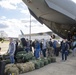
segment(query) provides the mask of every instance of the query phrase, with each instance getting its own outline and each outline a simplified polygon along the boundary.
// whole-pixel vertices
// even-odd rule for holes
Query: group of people
[[[38,40],[32,41],[29,40],[24,38],[21,38],[19,43],[19,45],[17,40],[13,40],[11,37],[10,40],[8,51],[7,53],[8,53],[10,57],[11,63],[15,63],[15,59],[17,59],[15,57],[17,53],[19,50],[18,49],[18,45],[22,47],[24,51],[28,52],[27,53],[31,51],[32,53],[32,49],[33,47],[33,52],[36,59],[40,58],[41,53],[43,56],[44,57],[46,57],[47,43],[48,42],[44,39],[41,41]]]
[[[65,39],[61,42],[61,46],[62,56],[62,60],[67,60],[67,56],[69,55],[69,50],[71,50],[72,51],[72,55],[75,56],[76,52],[76,39],[72,39],[69,41],[66,39]]]
[[[32,50],[36,59],[40,58],[42,56],[46,58],[48,56],[59,56],[59,52],[60,54],[61,52],[62,60],[67,60],[68,52],[70,48],[72,49],[73,53],[73,55],[75,55],[76,47],[76,40],[74,40],[70,42],[67,41],[67,39],[63,39],[59,45],[58,41],[54,38],[56,37],[54,36],[50,39],[48,40],[50,41],[44,40],[46,39],[39,40],[35,39],[37,40],[33,41],[23,38],[20,39],[20,43],[19,44],[18,40],[13,40],[11,37],[10,40],[8,51],[7,53],[8,53],[10,57],[11,63],[15,63],[15,61],[16,57],[15,57],[18,51],[18,46],[20,45],[23,49],[25,51],[28,53],[30,50],[32,53]]]

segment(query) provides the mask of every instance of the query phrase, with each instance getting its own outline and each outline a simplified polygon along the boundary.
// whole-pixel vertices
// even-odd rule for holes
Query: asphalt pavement
[[[19,75],[76,75],[76,56],[74,56],[70,55],[70,57],[69,55],[67,61],[62,61],[60,56],[58,57],[56,57],[57,62],[56,63],[52,63],[39,69],[26,73],[22,74]]]

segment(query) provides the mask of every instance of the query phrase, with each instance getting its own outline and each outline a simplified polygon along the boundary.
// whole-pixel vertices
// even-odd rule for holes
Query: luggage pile
[[[8,64],[10,63],[10,56],[7,54],[3,54],[5,55],[0,55],[0,61],[5,60],[7,65]]]
[[[17,62],[20,63],[27,62],[32,59],[33,55],[34,56],[32,52],[25,53],[27,52],[25,51],[21,51],[17,53],[16,56]]]
[[[17,68],[19,69],[19,73],[24,73],[35,70],[35,66],[33,62],[29,62],[25,63],[20,63],[16,64]]]
[[[49,57],[45,58],[41,58],[36,60],[31,60],[31,63],[32,61],[35,65],[35,69],[38,69],[45,66],[45,65],[49,65],[48,64],[56,62],[56,58],[54,57]]]
[[[4,61],[5,60],[6,60],[6,64],[8,64],[12,61],[10,61],[10,56],[7,54],[5,54],[2,56]]]
[[[28,72],[32,71],[36,69],[38,69],[45,66],[45,65],[49,65],[48,64],[56,62],[56,58],[52,57],[47,57],[49,58],[43,58],[31,60],[28,62],[24,63],[10,64],[9,64],[5,66],[5,71],[6,75],[14,74],[17,75]]]
[[[19,75],[19,70],[15,64],[9,64],[5,66],[5,75]]]
[[[17,62],[15,64],[6,64],[6,66],[5,66],[5,73],[6,75],[10,75],[11,74],[11,75],[14,74],[14,75],[19,75],[19,74],[26,73],[26,72],[32,71],[36,69],[38,69],[45,66],[46,65],[50,64],[50,63],[56,62],[56,58],[55,57],[46,57],[45,59],[44,57],[37,59],[34,56],[32,52],[29,52],[28,53],[26,51],[21,51],[16,54],[16,59],[17,59]],[[5,56],[4,57],[6,60],[7,58],[5,58]],[[7,56],[8,57],[8,56]]]

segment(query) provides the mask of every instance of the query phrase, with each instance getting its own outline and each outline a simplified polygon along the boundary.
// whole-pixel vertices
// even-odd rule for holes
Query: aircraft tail
[[[21,29],[20,31],[23,36],[24,34],[22,30]]]

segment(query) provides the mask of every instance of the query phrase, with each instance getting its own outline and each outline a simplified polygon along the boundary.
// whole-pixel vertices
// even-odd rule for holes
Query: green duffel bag
[[[4,67],[7,68],[12,67],[16,67],[16,65],[14,64],[8,64]]]
[[[51,57],[51,62],[56,62],[56,58],[55,57]]]
[[[22,63],[24,61],[23,56],[23,54],[18,54],[20,55],[16,56],[16,59],[18,63]]]
[[[24,69],[24,73],[29,72],[29,68],[28,64],[24,63],[23,65]]]
[[[19,69],[16,67],[10,67],[6,70],[5,71],[5,75],[19,75]]]
[[[17,61],[18,62],[22,62],[20,61],[25,62],[27,62],[33,58],[31,57],[35,56],[31,53],[33,52],[29,52],[25,54],[26,53],[22,54],[20,52],[16,55]]]
[[[9,70],[10,66],[12,69],[12,67],[16,67],[16,65],[14,64],[7,64],[5,67],[5,73]]]
[[[16,56],[17,59],[22,59],[23,57],[26,53],[26,51],[21,51],[17,53]]]
[[[44,65],[48,65],[48,59],[44,59]]]
[[[6,62],[6,64],[10,64],[11,63],[10,59],[7,59]]]
[[[24,63],[17,63],[16,65],[19,70],[19,73],[22,73],[20,74],[25,73],[25,68]]]
[[[48,58],[48,64],[52,63],[51,62],[50,58],[48,56],[47,60]]]
[[[32,52],[29,52],[27,53],[23,56],[25,61],[27,61],[31,60],[33,56]]]
[[[24,62],[24,55],[26,55],[26,51],[21,51],[17,53],[16,56],[17,62],[20,62],[18,63],[23,62]]]
[[[36,60],[36,57],[33,56],[31,60]]]
[[[43,67],[44,66],[44,62],[43,61],[39,59],[40,60],[36,60],[40,63],[40,67]]]
[[[21,51],[16,54],[26,54],[28,52],[24,51]]]
[[[27,51],[21,51],[17,53],[16,56],[17,58],[22,56],[27,53],[25,52]]]
[[[27,62],[26,65],[28,66],[29,70],[27,71],[31,71],[35,70],[35,64],[34,63],[30,61],[31,62]]]
[[[56,58],[54,57],[50,57],[51,63],[52,63],[56,62]]]
[[[44,63],[44,65],[47,65],[48,63],[48,59],[46,58],[41,58],[41,59]]]
[[[40,67],[40,62],[36,61],[38,60],[32,60],[34,61],[30,61],[34,63],[35,67],[35,69],[39,69]]]
[[[10,58],[9,54],[4,54],[3,57],[4,60],[9,59],[10,59]]]

